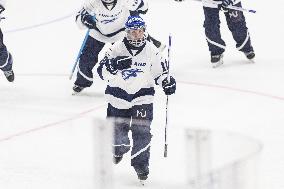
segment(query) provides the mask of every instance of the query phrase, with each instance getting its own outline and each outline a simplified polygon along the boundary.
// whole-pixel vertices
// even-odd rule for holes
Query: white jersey
[[[2,5],[5,9],[6,1],[7,0],[0,0],[0,5]]]
[[[128,56],[132,58],[132,63],[131,68],[119,71],[115,75],[112,74],[107,71],[104,64],[100,73],[98,68],[98,73],[103,80],[107,81],[106,98],[109,103],[113,106],[119,109],[127,109],[135,105],[148,104],[152,103],[153,101],[155,91],[154,88],[155,84],[162,86],[162,82],[167,76],[167,68],[158,50],[151,42],[147,41],[145,47],[136,55],[132,55],[126,47],[123,41],[121,41],[116,43],[107,51],[106,55],[109,59],[114,58],[118,56]]]
[[[202,0],[203,6],[205,7],[214,8],[218,8],[218,4],[222,4],[222,0]],[[234,5],[242,1],[240,0],[232,0],[233,4]]]
[[[127,19],[130,15],[130,11],[140,10],[144,10],[148,9],[147,4],[142,0],[117,0],[116,4],[112,7],[107,7],[103,4],[101,0],[88,0],[84,3],[83,7],[87,12],[95,17],[96,21],[97,30],[94,29],[90,30],[90,36],[102,42],[107,43],[107,42],[112,43],[121,39],[125,36],[124,30],[124,26]],[[85,27],[81,22],[81,17],[76,21],[81,29]],[[141,4],[143,5],[141,8]]]

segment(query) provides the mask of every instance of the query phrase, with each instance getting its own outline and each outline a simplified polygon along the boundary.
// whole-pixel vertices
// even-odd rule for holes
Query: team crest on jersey
[[[123,70],[122,73],[122,78],[125,80],[129,79],[131,77],[136,77],[139,75],[137,74],[143,72],[141,69],[137,68],[135,69],[131,69]]]

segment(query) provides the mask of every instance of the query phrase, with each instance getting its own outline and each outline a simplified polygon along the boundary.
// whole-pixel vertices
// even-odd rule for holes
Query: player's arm
[[[131,16],[133,16],[141,14],[146,14],[148,10],[148,2],[147,2],[144,0],[128,0],[128,2],[130,6],[130,8],[129,8]]]
[[[132,58],[128,56],[115,55],[115,52],[111,47],[107,53],[106,51],[105,57],[100,61],[99,66],[97,69],[97,71],[99,75],[102,80],[108,80],[114,76],[115,75],[116,75],[119,70],[122,70],[130,68],[132,64]]]
[[[89,12],[91,11],[87,8],[83,7],[77,14],[75,20],[77,24],[80,29],[87,29],[85,28],[92,29],[96,29],[96,21],[94,17],[95,16],[92,16]]]
[[[174,94],[176,89],[176,82],[174,78],[175,77],[169,76],[169,78],[167,78],[167,77],[169,73],[168,70],[168,63],[166,59],[163,60],[159,53],[158,53],[156,57],[156,61],[154,63],[153,61],[151,72],[152,70],[152,75],[155,81],[155,84],[161,86],[163,89],[165,94],[168,95]]]

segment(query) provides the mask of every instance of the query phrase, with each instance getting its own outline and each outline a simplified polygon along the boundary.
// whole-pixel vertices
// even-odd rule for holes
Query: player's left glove
[[[228,10],[228,6],[233,4],[232,0],[222,0],[222,3],[219,7],[222,11],[227,12]]]
[[[174,94],[176,90],[176,83],[175,79],[171,76],[170,77],[170,81],[166,80],[168,79],[166,77],[162,82],[162,86],[165,94],[168,95]]]
[[[88,13],[84,8],[81,12],[81,21],[87,28],[91,29],[95,29],[96,27],[96,22],[93,18],[93,16]]]
[[[5,9],[0,3],[0,15]]]

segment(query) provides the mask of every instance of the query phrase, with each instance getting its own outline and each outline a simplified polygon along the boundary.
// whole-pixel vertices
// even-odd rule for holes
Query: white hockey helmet
[[[115,1],[113,0],[102,0],[102,2],[109,4],[113,3]]]
[[[146,29],[146,25],[143,19],[139,16],[129,16],[125,25],[126,31],[126,38],[130,44],[134,46],[135,47],[139,47],[143,45],[146,41],[147,37]]]

